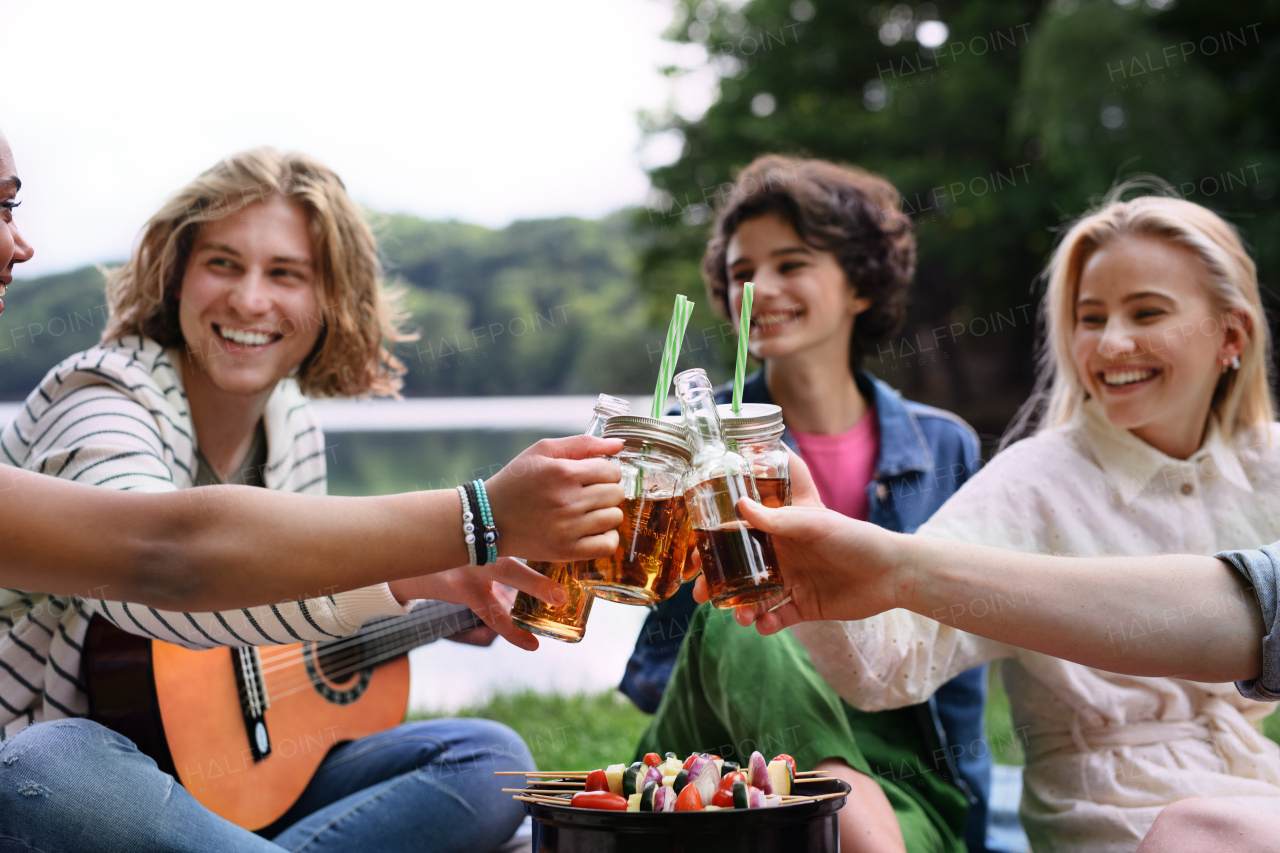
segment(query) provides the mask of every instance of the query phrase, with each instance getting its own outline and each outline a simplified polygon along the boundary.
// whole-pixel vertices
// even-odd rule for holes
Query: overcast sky
[[[664,108],[673,96],[686,114],[704,109],[709,87],[686,83],[675,93],[656,68],[690,58],[658,37],[672,17],[670,0],[489,0],[483,2],[287,2],[220,0],[216,3],[156,2],[39,2],[0,0],[4,66],[0,97],[0,127],[10,140],[24,184],[18,222],[37,253],[23,274],[41,274],[125,256],[141,226],[168,194],[229,152],[265,143],[318,155],[341,175],[357,201],[375,209],[500,226],[518,218],[571,214],[592,217],[644,199],[648,185],[640,163],[671,159],[671,144],[640,151],[637,110]]]

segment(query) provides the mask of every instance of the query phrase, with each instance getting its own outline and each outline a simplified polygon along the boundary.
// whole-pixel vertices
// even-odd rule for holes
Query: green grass
[[[496,697],[484,705],[460,710],[451,714],[426,714],[411,712],[407,719],[426,719],[439,716],[487,718],[506,724],[519,733],[528,745],[539,768],[551,770],[591,770],[619,763],[630,763],[636,746],[651,719],[617,691],[570,695],[542,694],[532,690]]]
[[[1280,744],[1280,714],[1274,713],[1264,718],[1261,723],[1262,732],[1266,737]]]
[[[991,747],[993,759],[996,763],[1019,766],[1025,764],[1025,755],[1022,740],[1015,731],[1011,716],[1009,700],[1000,675],[1001,662],[997,661],[992,664],[989,670],[988,697],[985,713],[987,736]]]
[[[617,763],[629,763],[642,733],[651,719],[617,691],[564,696],[527,691],[495,698],[485,705],[464,709],[450,715],[409,713],[408,720],[443,716],[488,718],[507,724],[519,733],[530,747],[539,768],[557,770],[589,770]],[[1014,730],[1008,697],[1000,677],[1000,662],[991,665],[986,716],[987,733],[995,763],[1023,766],[1026,758],[1022,740]],[[1262,721],[1262,732],[1280,744],[1280,715],[1273,714]]]

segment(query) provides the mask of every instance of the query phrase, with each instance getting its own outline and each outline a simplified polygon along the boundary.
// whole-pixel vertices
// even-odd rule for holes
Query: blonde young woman
[[[1044,310],[1050,345],[1043,366],[1047,386],[1038,433],[1003,450],[919,530],[920,535],[1048,554],[1102,555],[1205,554],[1280,540],[1280,450],[1267,381],[1267,334],[1253,264],[1232,227],[1206,209],[1175,198],[1150,196],[1108,203],[1070,228],[1051,261]],[[1253,727],[1275,705],[1244,699],[1234,685],[1113,674],[966,633],[947,623],[1017,606],[1018,596],[1037,597],[1038,589],[1022,587],[993,602],[970,596],[931,611],[935,620],[898,609],[855,622],[816,622],[793,627],[822,675],[848,702],[871,711],[919,702],[955,673],[1000,658],[1017,728],[1027,739],[1022,820],[1037,851],[1133,851],[1164,805],[1192,796],[1228,797],[1265,810],[1280,811],[1280,750]],[[1160,640],[1175,625],[1166,619],[1122,622],[1109,629],[1116,657]],[[822,604],[806,600],[778,621],[815,617]],[[1226,594],[1202,606],[1246,610],[1252,604]],[[1086,613],[1090,601],[1062,602]]]
[[[12,463],[68,480],[139,492],[165,492],[218,483],[244,483],[282,492],[322,495],[325,484],[325,444],[306,397],[395,392],[400,368],[386,346],[397,338],[391,304],[381,290],[374,239],[335,174],[311,158],[260,149],[226,159],[181,191],[148,224],[133,258],[111,277],[112,320],[101,344],[54,367],[0,441]],[[89,617],[96,612],[127,631],[192,646],[274,644],[347,635],[372,616],[404,613],[408,599],[426,597],[465,602],[489,619],[506,610],[488,577],[461,570],[278,606],[207,613],[170,612],[109,600],[111,585],[91,599],[0,590],[5,635],[0,638],[0,776],[0,843],[31,849],[119,850],[274,849],[484,850],[503,841],[523,817],[494,781],[492,770],[532,766],[516,733],[486,721],[437,721],[410,724],[333,749],[294,809],[259,837],[210,814],[123,738],[79,719],[88,707],[78,668]],[[494,521],[512,545],[540,550],[591,549],[588,533],[615,525],[618,489],[606,462],[568,461],[610,449],[579,440],[576,446],[543,446],[547,480],[507,471],[492,478],[489,494]],[[427,523],[454,531],[431,558],[468,562],[458,494],[420,495]]]

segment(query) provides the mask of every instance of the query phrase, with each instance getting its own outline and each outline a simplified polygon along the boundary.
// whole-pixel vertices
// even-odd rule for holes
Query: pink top
[[[855,519],[868,520],[870,505],[867,487],[875,478],[880,439],[877,418],[873,407],[868,407],[867,412],[853,428],[842,434],[834,435],[814,434],[791,430],[801,454],[812,475],[823,503],[829,508]]]

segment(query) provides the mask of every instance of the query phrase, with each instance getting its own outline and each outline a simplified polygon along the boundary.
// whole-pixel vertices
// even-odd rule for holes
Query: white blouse
[[[1117,675],[981,638],[946,625],[948,610],[927,618],[902,609],[861,621],[808,623],[791,629],[809,650],[816,668],[846,701],[864,710],[895,708],[923,701],[948,679],[974,666],[1004,657],[1003,674],[1015,723],[1027,750],[1021,817],[1035,851],[1133,851],[1164,805],[1191,796],[1273,798],[1253,803],[1270,809],[1280,804],[1280,749],[1254,728],[1276,705],[1241,698],[1234,685]],[[1201,449],[1188,460],[1175,460],[1108,422],[1097,404],[1090,402],[1075,421],[1012,445],[963,486],[917,534],[1037,553],[1090,555],[1212,554],[1220,550],[1253,547],[1280,539],[1280,423],[1226,444],[1215,425]],[[1108,632],[1118,658],[1177,629],[1177,612],[1155,623],[1118,623]],[[956,605],[975,615],[1013,606],[1037,592],[1032,587]],[[1188,602],[1206,614],[1243,614],[1248,601],[1227,598]]]

